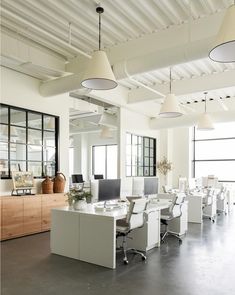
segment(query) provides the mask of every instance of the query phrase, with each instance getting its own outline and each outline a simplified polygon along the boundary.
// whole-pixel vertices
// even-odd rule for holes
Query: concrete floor
[[[188,233],[180,247],[177,240],[170,238],[167,243],[162,245],[161,249],[155,249],[149,252],[147,261],[143,262],[138,256],[129,256],[129,265],[123,265],[121,257],[118,257],[118,266],[116,270],[112,270],[71,259],[50,254],[49,242],[50,234],[44,233],[2,242],[2,295],[42,295],[46,294],[67,295],[77,294],[82,295],[116,295],[140,295],[144,294],[151,295],[211,295],[230,295],[235,294],[235,214],[229,214],[228,216],[220,215],[214,225],[208,220],[204,220],[204,225],[190,224]]]

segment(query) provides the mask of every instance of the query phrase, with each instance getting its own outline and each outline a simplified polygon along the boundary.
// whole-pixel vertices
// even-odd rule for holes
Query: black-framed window
[[[215,175],[222,182],[235,182],[235,122],[226,122],[226,123],[215,124],[215,129],[210,131],[200,131],[195,128],[193,130],[193,162],[192,160],[193,176],[196,178],[209,175]]]
[[[126,133],[126,177],[133,176],[143,176],[145,177],[150,176],[156,176],[156,139],[148,137],[135,135],[130,133]]]
[[[4,104],[0,104],[0,111],[1,115],[0,124],[0,174],[1,178],[11,178],[11,171],[19,171],[20,168],[23,171],[31,171],[36,179],[47,176],[54,176],[56,171],[58,171],[58,147],[59,125],[59,117],[51,115],[17,107]]]
[[[92,173],[93,175],[97,174],[101,174],[106,179],[115,179],[117,178],[118,168],[118,162],[117,164],[118,156],[118,146],[115,144],[112,144],[108,145],[98,145],[92,146]]]

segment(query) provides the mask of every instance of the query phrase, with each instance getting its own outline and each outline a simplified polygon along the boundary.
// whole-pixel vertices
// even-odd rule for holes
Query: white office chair
[[[118,237],[123,236],[122,245],[121,249],[122,248],[124,256],[123,260],[124,264],[128,264],[127,253],[127,251],[131,251],[135,254],[137,254],[141,255],[142,259],[146,261],[146,255],[143,253],[132,248],[127,249],[127,238],[129,233],[133,230],[142,227],[144,224],[144,215],[148,202],[149,201],[145,198],[140,198],[142,199],[138,199],[130,200],[130,204],[128,213],[126,218],[117,221],[116,233],[116,237]]]
[[[169,231],[168,230],[168,222],[176,218],[177,218],[181,217],[182,213],[182,206],[184,202],[185,198],[185,194],[183,193],[178,193],[173,195],[172,202],[171,206],[167,209],[161,210],[161,223],[165,225],[165,230],[163,234],[162,233],[161,241],[164,242],[165,242],[165,238],[170,235],[176,237],[179,241],[181,244],[182,240],[179,235],[176,234]]]
[[[169,185],[163,185],[162,188],[164,193],[171,193],[172,189],[173,188]]]
[[[206,194],[205,198],[203,198],[202,210],[205,211],[207,207],[210,207],[208,206],[212,207],[213,203],[213,198],[215,190],[213,189],[207,189],[207,196]],[[213,223],[215,222],[215,216],[210,216],[209,219],[214,222]],[[206,216],[208,215],[203,215]]]
[[[223,186],[221,186],[221,188],[219,192],[216,197],[217,197],[217,212],[219,216],[220,214],[221,213],[225,213],[225,215],[226,215],[228,211],[227,196],[227,188]]]

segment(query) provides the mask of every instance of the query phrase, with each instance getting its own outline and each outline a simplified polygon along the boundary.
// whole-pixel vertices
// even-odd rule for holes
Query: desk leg
[[[105,216],[99,216],[83,213],[85,214],[80,214],[80,226],[79,230],[80,234],[80,260],[95,264],[114,269],[116,266],[116,222],[113,217]]]

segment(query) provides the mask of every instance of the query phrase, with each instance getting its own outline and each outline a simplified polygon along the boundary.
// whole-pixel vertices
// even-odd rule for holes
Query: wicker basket
[[[46,176],[46,179],[41,183],[42,189],[42,193],[45,194],[52,194],[53,192],[53,183],[51,179],[49,178],[51,177]]]
[[[53,189],[54,193],[63,193],[64,191],[66,180],[66,178],[64,174],[60,172],[59,173],[58,171],[56,176],[53,180]]]

